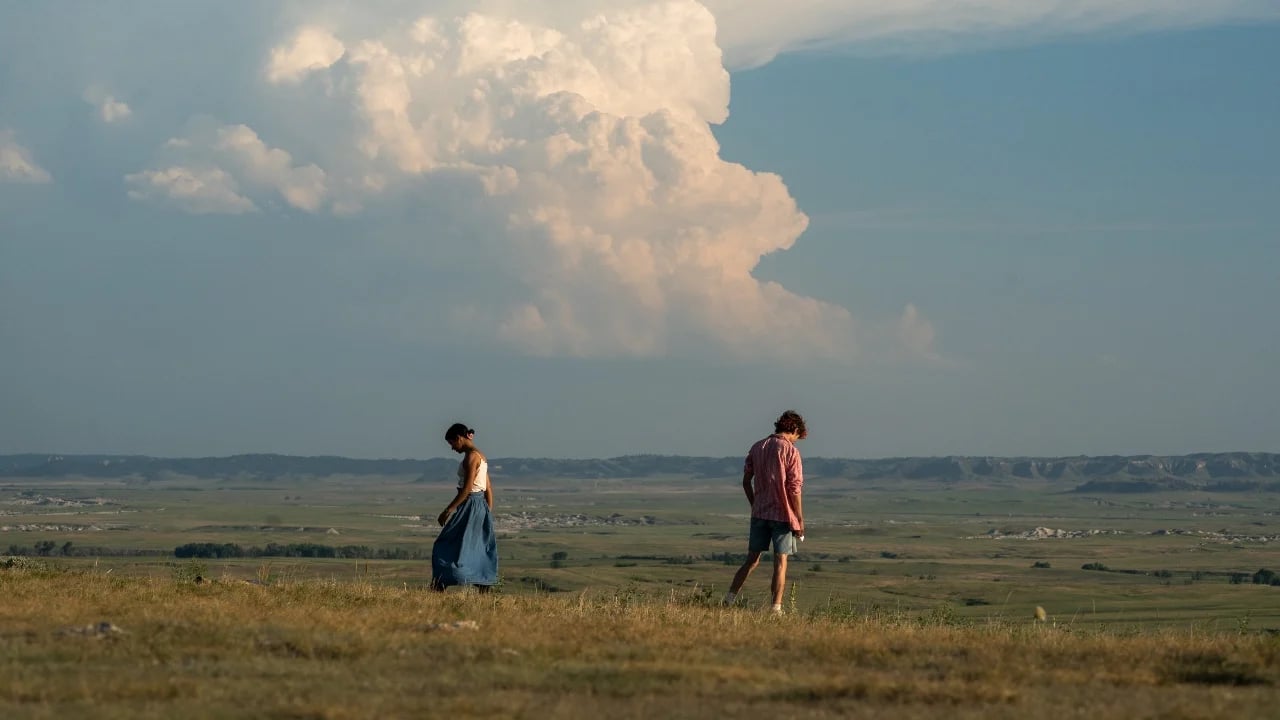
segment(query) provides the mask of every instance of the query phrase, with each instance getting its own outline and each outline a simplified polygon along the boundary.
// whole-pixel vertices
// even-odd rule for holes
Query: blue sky
[[[583,457],[639,453],[737,455],[786,407],[801,409],[814,429],[805,453],[830,456],[1161,453],[1279,449],[1276,367],[1280,366],[1280,100],[1268,69],[1280,66],[1280,24],[1225,18],[1173,29],[1127,27],[971,37],[958,27],[947,49],[847,35],[720,77],[710,41],[691,32],[673,82],[591,85],[572,72],[528,71],[531,84],[565,82],[596,114],[491,93],[483,99],[517,120],[492,125],[485,147],[546,147],[558,135],[605,138],[605,151],[583,150],[596,185],[581,186],[580,165],[419,143],[365,115],[335,111],[369,99],[377,65],[358,59],[365,28],[337,16],[300,17],[297,6],[226,5],[134,18],[81,6],[6,6],[0,16],[0,169],[0,452],[112,452],[186,456],[257,452],[420,458],[445,454],[438,436],[455,419],[474,425],[490,454]],[[614,23],[624,29],[705,27],[711,17],[688,2]],[[581,60],[606,79],[632,77],[626,46]],[[731,64],[752,42],[720,15],[720,41]],[[425,134],[437,95],[417,89],[408,110]],[[289,42],[298,27],[324,27],[327,33]],[[637,202],[631,188],[648,182],[650,195]],[[799,214],[809,222],[790,248]]]

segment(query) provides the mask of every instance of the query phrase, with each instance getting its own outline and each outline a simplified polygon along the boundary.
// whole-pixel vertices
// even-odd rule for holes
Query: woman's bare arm
[[[443,526],[447,522],[448,518],[467,498],[473,489],[482,457],[478,452],[469,452],[464,459],[463,463],[466,470],[465,480],[459,488],[455,497],[438,517],[439,524]]]

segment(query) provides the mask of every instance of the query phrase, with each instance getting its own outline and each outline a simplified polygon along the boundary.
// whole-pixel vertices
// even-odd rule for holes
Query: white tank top
[[[477,470],[475,481],[471,492],[480,492],[486,490],[488,485],[488,467],[487,460],[482,459]],[[457,473],[459,481],[457,486],[460,490],[465,486],[466,480],[466,466],[464,460],[459,466]]]

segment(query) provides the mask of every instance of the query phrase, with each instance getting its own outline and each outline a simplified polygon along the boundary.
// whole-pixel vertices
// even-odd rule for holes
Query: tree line
[[[267,557],[414,560],[430,558],[430,551],[414,548],[375,548],[365,545],[352,545],[334,546],[317,543],[291,543],[287,544],[269,543],[264,546],[242,546],[236,543],[207,543],[188,543],[175,548],[173,554],[178,558],[222,559]]]
[[[161,556],[168,555],[167,551],[156,549],[122,548],[112,548],[96,546],[75,545],[72,541],[58,542],[51,540],[42,540],[30,545],[9,544],[7,554],[11,556],[36,557],[116,557]]]

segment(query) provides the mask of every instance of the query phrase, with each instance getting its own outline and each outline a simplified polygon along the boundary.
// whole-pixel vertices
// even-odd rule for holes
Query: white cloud
[[[272,83],[297,82],[309,72],[329,67],[346,53],[344,45],[328,31],[320,27],[306,26],[298,30],[289,44],[273,49],[266,71],[266,76]]]
[[[909,48],[930,52],[962,42],[999,42],[1102,29],[1135,30],[1277,16],[1275,4],[1248,0],[986,0],[872,2],[868,0],[526,0],[438,1],[427,16],[393,15],[407,5],[355,10],[340,4],[295,3],[296,28],[268,56],[263,75],[287,98],[308,103],[308,120],[344,130],[334,136],[324,160],[333,212],[364,213],[448,186],[453,206],[438,207],[436,221],[462,229],[504,289],[453,311],[466,327],[543,355],[650,355],[710,344],[736,354],[849,356],[854,350],[854,323],[849,311],[755,279],[751,274],[763,255],[791,247],[807,224],[780,178],[723,161],[710,126],[727,118],[730,82],[726,69],[764,63],[780,52],[826,47]],[[934,326],[911,304],[898,319],[871,322],[870,339],[886,352],[936,358]]]
[[[905,307],[897,323],[896,334],[900,349],[909,356],[925,359],[938,359],[939,356],[935,348],[935,330],[931,322],[920,313],[914,304],[909,303]]]
[[[221,127],[217,132],[216,150],[225,154],[249,183],[278,192],[290,206],[312,212],[319,210],[327,193],[325,172],[315,165],[294,166],[291,155],[283,150],[267,146],[252,129],[244,125]]]
[[[237,47],[259,62],[260,95],[236,91],[244,115],[195,128],[158,147],[156,162],[124,179],[132,198],[164,202],[194,213],[244,213],[281,208],[363,215],[373,223],[419,210],[422,228],[395,238],[380,250],[439,264],[475,280],[475,293],[450,310],[473,331],[543,355],[654,355],[707,347],[753,357],[850,356],[854,350],[854,321],[849,311],[753,277],[762,256],[792,247],[808,223],[780,178],[723,161],[711,127],[727,118],[731,68],[761,63],[780,51],[851,45],[871,52],[888,46],[931,51],[961,42],[1020,42],[1061,33],[1169,27],[1280,16],[1275,0],[895,0],[704,0],[443,0],[365,5],[309,0],[272,6],[285,18],[265,27],[287,27],[276,47]],[[877,356],[880,347],[936,355],[933,325],[912,305],[898,318],[870,319],[857,337]],[[9,134],[0,136],[0,178],[49,183],[49,176]],[[102,89],[85,96],[107,123],[127,117],[128,105]]]
[[[171,199],[187,212],[236,214],[258,209],[251,196],[263,201],[278,195],[290,206],[310,212],[322,209],[328,194],[326,173],[314,164],[296,167],[289,152],[266,145],[252,129],[244,125],[209,126],[203,122],[196,122],[189,137],[168,139],[161,148],[162,154],[175,160],[173,166],[131,174],[125,179],[133,186],[130,197],[155,199],[161,197]],[[164,188],[164,192],[154,192],[157,187]]]
[[[166,143],[154,168],[129,176],[131,195],[173,201],[192,212],[245,212],[279,202],[304,211],[376,217],[413,205],[431,227],[450,227],[449,242],[430,230],[392,243],[409,258],[458,258],[446,242],[465,243],[469,259],[480,258],[491,284],[451,311],[473,332],[543,355],[652,355],[711,346],[736,355],[766,358],[805,356],[848,357],[854,352],[854,320],[847,310],[756,279],[752,274],[763,255],[791,247],[808,224],[779,177],[722,160],[711,126],[726,120],[729,104],[729,66],[750,66],[785,51],[838,46],[939,48],[965,37],[978,42],[1105,29],[1133,30],[1278,16],[1275,4],[1244,0],[983,0],[871,2],[867,0],[660,0],[439,0],[425,17],[408,14],[409,2],[354,9],[346,3],[290,3],[283,13],[295,19],[276,47],[260,53],[275,143],[311,149],[315,164],[303,164],[244,124],[215,125]],[[870,322],[872,343],[921,356],[936,356],[934,326],[911,304],[899,318]]]
[[[125,102],[117,100],[111,96],[107,96],[99,106],[99,114],[104,122],[111,123],[124,120],[128,118],[132,115],[131,109]]]
[[[48,171],[38,165],[34,159],[31,152],[17,141],[16,134],[11,129],[0,129],[0,182],[8,182],[32,184],[40,184],[52,182],[52,177]]]
[[[703,0],[717,17],[720,42],[731,68],[763,65],[782,52],[807,49],[878,46],[932,54],[952,47],[986,43],[1026,43],[1043,37],[1104,30],[1139,31],[1203,25],[1215,23],[1280,19],[1280,3],[1269,0],[946,0]]]
[[[130,188],[128,196],[137,200],[168,200],[183,210],[196,214],[240,214],[257,210],[253,202],[239,193],[235,179],[219,168],[194,168],[173,166],[159,170],[149,170],[128,175],[124,178]]]
[[[98,86],[91,86],[83,93],[83,99],[95,108],[100,119],[109,124],[123,121],[132,116],[132,110],[126,102],[119,100]]]
[[[323,121],[340,128],[354,120],[358,133],[336,143],[351,150],[360,174],[341,183],[369,200],[386,193],[413,192],[428,177],[447,183],[467,198],[443,223],[472,224],[475,248],[504,294],[481,293],[454,311],[472,329],[539,355],[651,355],[709,345],[748,357],[845,356],[853,352],[852,319],[846,310],[755,279],[751,273],[763,255],[790,247],[807,224],[779,177],[723,161],[710,125],[727,117],[729,86],[710,13],[692,0],[676,0],[587,13],[549,26],[525,9],[503,14],[469,13],[389,23],[384,31],[363,35],[332,31],[346,53],[330,66],[310,62],[303,73],[272,73],[277,58],[292,57],[297,36],[272,52],[267,74],[285,84],[315,73],[326,81],[291,92],[325,93],[333,116]],[[493,217],[502,219],[501,237],[490,238]]]

